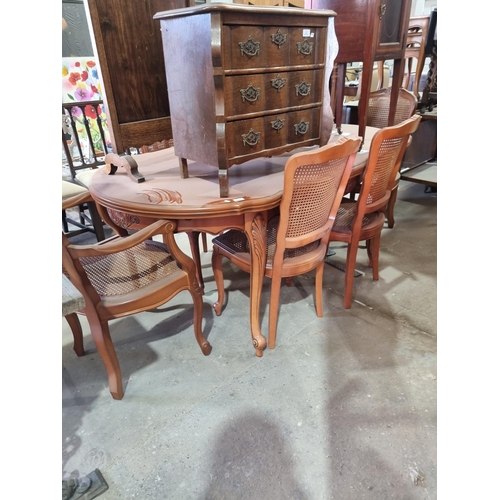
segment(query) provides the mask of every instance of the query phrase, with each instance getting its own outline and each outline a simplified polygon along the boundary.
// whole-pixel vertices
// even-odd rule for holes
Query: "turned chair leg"
[[[204,232],[201,233],[202,242],[203,252],[206,253],[208,252],[207,239],[207,234]]]
[[[391,189],[391,194],[388,203],[386,211],[386,215],[389,229],[394,227],[394,209],[397,197],[398,191],[398,184]]]
[[[65,316],[65,318],[69,325],[73,335],[74,343],[73,348],[77,356],[82,357],[85,353],[83,343],[83,335],[81,325],[77,313],[72,313]]]
[[[315,283],[316,303],[316,313],[318,317],[323,317],[322,300],[323,275],[324,271],[324,261],[316,269]]]
[[[121,400],[124,394],[122,380],[121,370],[110,334],[108,322],[100,319],[97,315],[88,314],[87,318],[89,322],[91,333],[98,352],[104,364],[108,378],[109,391],[115,400]]]
[[[217,301],[213,305],[214,310],[217,316],[221,315],[224,298],[225,291],[224,290],[224,282],[222,268],[222,261],[223,255],[219,253],[216,247],[214,247],[212,255],[212,266],[214,278],[216,284],[218,295]]]
[[[352,304],[352,299],[353,285],[355,269],[357,253],[359,241],[352,241],[348,244],[348,248],[346,261],[344,295],[344,309],[350,309]]]

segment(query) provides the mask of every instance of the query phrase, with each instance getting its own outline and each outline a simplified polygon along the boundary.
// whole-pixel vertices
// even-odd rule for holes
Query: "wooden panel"
[[[288,122],[287,126],[288,134],[288,143],[292,144],[319,138],[320,134],[320,108],[314,108],[312,109],[293,112],[288,114]]]
[[[289,106],[298,106],[307,105],[315,103],[321,103],[322,97],[321,93],[323,81],[323,73],[320,71],[291,71],[288,75]]]
[[[104,98],[114,151],[120,153],[130,146],[137,147],[147,143],[150,139],[151,124],[147,120],[159,120],[157,124],[160,130],[165,120],[170,114],[159,21],[152,19],[156,12],[190,5],[190,0],[144,0],[140,2],[129,0],[89,0],[88,5],[95,38],[95,44],[100,66],[104,90]],[[129,127],[121,127],[125,124],[137,123],[132,134],[128,134]],[[142,135],[141,127],[146,124]],[[166,132],[169,128],[163,128],[162,132]],[[133,139],[139,143],[129,143]],[[125,130],[126,136],[121,135]]]
[[[119,125],[120,134],[124,143],[133,145],[138,148],[142,145],[150,145],[157,141],[161,142],[163,140],[167,137],[172,137],[171,117],[164,117],[153,120],[139,121]]]
[[[290,30],[290,65],[294,66],[307,65],[325,64],[326,28],[316,28],[311,25],[308,19],[303,19],[300,26]],[[311,44],[312,47],[310,55],[307,51],[307,47],[302,44]]]
[[[226,77],[224,85],[226,109],[229,116],[265,111],[267,101],[266,97],[270,79],[268,74],[254,74],[252,75],[246,75]],[[285,99],[282,107],[286,106],[286,93]]]
[[[168,86],[175,153],[181,157],[216,165],[218,164],[216,137],[217,116],[224,116],[223,94],[219,96],[215,88],[215,82],[212,55],[211,20],[210,13],[182,18],[176,18],[161,22],[165,62],[172,70],[168,71]],[[222,75],[216,80],[222,90]],[[215,57],[215,61],[220,61],[220,57]],[[182,50],[174,49],[182,46]]]
[[[265,141],[265,122],[264,118],[255,118],[257,119],[242,120],[228,123],[226,127],[226,143],[227,157],[230,158],[251,154],[262,151],[264,149]],[[247,136],[252,132],[258,136],[254,144],[249,143],[248,140],[244,142],[243,136]]]
[[[339,52],[335,60],[337,62],[350,62],[363,61],[365,39],[367,35],[367,26],[369,11],[367,4],[367,0],[351,0],[347,2],[344,0],[305,0],[305,9],[330,9],[335,11],[337,15],[334,21],[335,32],[339,41]]]

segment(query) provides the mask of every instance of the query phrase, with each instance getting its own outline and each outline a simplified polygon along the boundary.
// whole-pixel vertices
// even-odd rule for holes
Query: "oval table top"
[[[141,183],[134,182],[120,166],[114,175],[106,175],[105,168],[100,169],[93,175],[89,184],[90,191],[95,200],[104,207],[146,217],[179,219],[196,217],[197,218],[238,215],[248,211],[271,209],[279,205],[283,187],[283,169],[288,158],[293,154],[309,148],[301,148],[279,156],[255,159],[239,165],[233,165],[229,170],[229,198],[220,198],[218,168],[192,161],[189,162],[189,177],[184,179],[180,177],[179,163],[172,147],[164,150],[133,156],[139,171],[146,180]],[[364,147],[357,155],[351,178],[361,174],[367,161],[370,140],[379,129],[367,127]],[[343,125],[343,135],[357,137],[357,125]],[[329,143],[335,142],[340,136],[333,132]]]

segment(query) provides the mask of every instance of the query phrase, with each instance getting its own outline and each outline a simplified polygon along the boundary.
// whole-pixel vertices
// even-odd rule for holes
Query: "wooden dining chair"
[[[267,225],[265,276],[271,278],[271,292],[269,310],[269,322],[268,345],[272,350],[275,346],[280,290],[282,278],[288,279],[316,270],[316,314],[322,318],[322,285],[324,262],[330,232],[361,142],[360,138],[342,138],[335,143],[310,151],[298,153],[290,157],[285,165],[283,192],[278,215],[270,219]],[[218,295],[214,308],[217,315],[221,315],[224,298],[224,283],[222,269],[222,258],[226,257],[243,271],[250,272],[251,262],[248,239],[242,231],[230,230],[213,239],[213,249],[212,264]]]
[[[187,290],[193,299],[193,324],[195,337],[204,355],[211,353],[211,345],[202,333],[202,294],[198,284],[193,260],[181,251],[174,238],[175,222],[161,219],[129,236],[116,235],[94,245],[73,245],[63,233],[62,238],[62,257],[63,271],[85,299],[85,308],[78,312],[87,316],[93,340],[107,372],[110,393],[114,399],[120,400],[124,396],[120,366],[110,334],[109,321],[137,313],[154,309],[169,301],[180,292]],[[67,319],[74,337],[75,352],[80,355],[84,354],[81,328],[74,314]],[[82,197],[73,200],[69,199],[63,202],[63,209],[74,203],[82,203]],[[161,235],[164,242],[152,241],[154,235]],[[86,202],[92,200],[89,192]]]
[[[367,117],[367,126],[382,128],[389,126],[388,125],[391,92],[391,88],[386,88],[370,93],[368,104]],[[416,96],[404,88],[400,87],[394,122],[394,126],[409,118],[415,113],[418,103]],[[394,209],[397,197],[400,175],[398,171],[391,189],[391,195],[387,206],[386,215],[389,229],[394,226]]]
[[[373,280],[379,280],[379,252],[381,235],[385,220],[385,212],[390,196],[395,177],[398,171],[411,134],[416,131],[421,119],[420,115],[415,115],[395,126],[383,128],[375,134],[372,140],[359,195],[355,201],[345,197],[342,201],[329,237],[329,242],[343,242],[348,244],[345,272],[344,306],[347,310],[351,307],[354,275],[359,241],[366,241],[369,264],[373,273]]]
[[[70,216],[66,209],[62,209],[62,219],[63,231],[67,237],[73,237],[88,232],[93,233],[96,237],[97,241],[102,241],[105,237],[104,224],[93,201],[79,203],[76,207],[78,213],[76,218]],[[83,199],[87,199],[88,189],[80,185],[70,181],[62,180],[62,201],[79,196]]]

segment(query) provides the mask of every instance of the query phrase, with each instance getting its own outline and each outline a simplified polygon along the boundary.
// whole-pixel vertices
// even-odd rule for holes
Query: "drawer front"
[[[321,107],[299,111],[284,113],[253,119],[230,122],[226,124],[226,145],[228,158],[247,155],[284,146],[320,138],[320,127]]]
[[[266,89],[268,84],[266,83],[269,79],[268,75],[260,73],[253,75],[231,76],[224,78],[225,107],[227,116],[244,114],[263,111],[267,109],[266,104]],[[286,93],[282,102],[286,103]]]
[[[293,106],[307,105],[316,102],[321,102],[322,96],[323,70],[271,73],[225,77],[225,107],[227,116],[238,115],[269,110],[278,110]]]
[[[297,106],[322,102],[323,70],[313,70],[309,71],[304,71],[288,72],[288,106]]]
[[[226,124],[226,147],[227,157],[231,158],[239,156],[247,155],[262,151],[265,147],[265,119],[261,117],[259,118],[235,121]]]
[[[313,108],[311,109],[288,113],[287,130],[288,138],[287,142],[290,144],[294,144],[313,139],[319,139],[320,135],[320,126],[321,108]]]
[[[224,25],[223,32],[224,70],[235,70],[321,64],[325,63],[324,41],[326,40],[326,29],[318,27],[313,28],[301,27],[271,26],[236,26]]]
[[[295,66],[315,64],[325,64],[325,54],[326,38],[327,32],[326,28],[309,28],[306,26],[302,27],[297,27],[290,30],[290,57],[289,62],[290,66]]]

